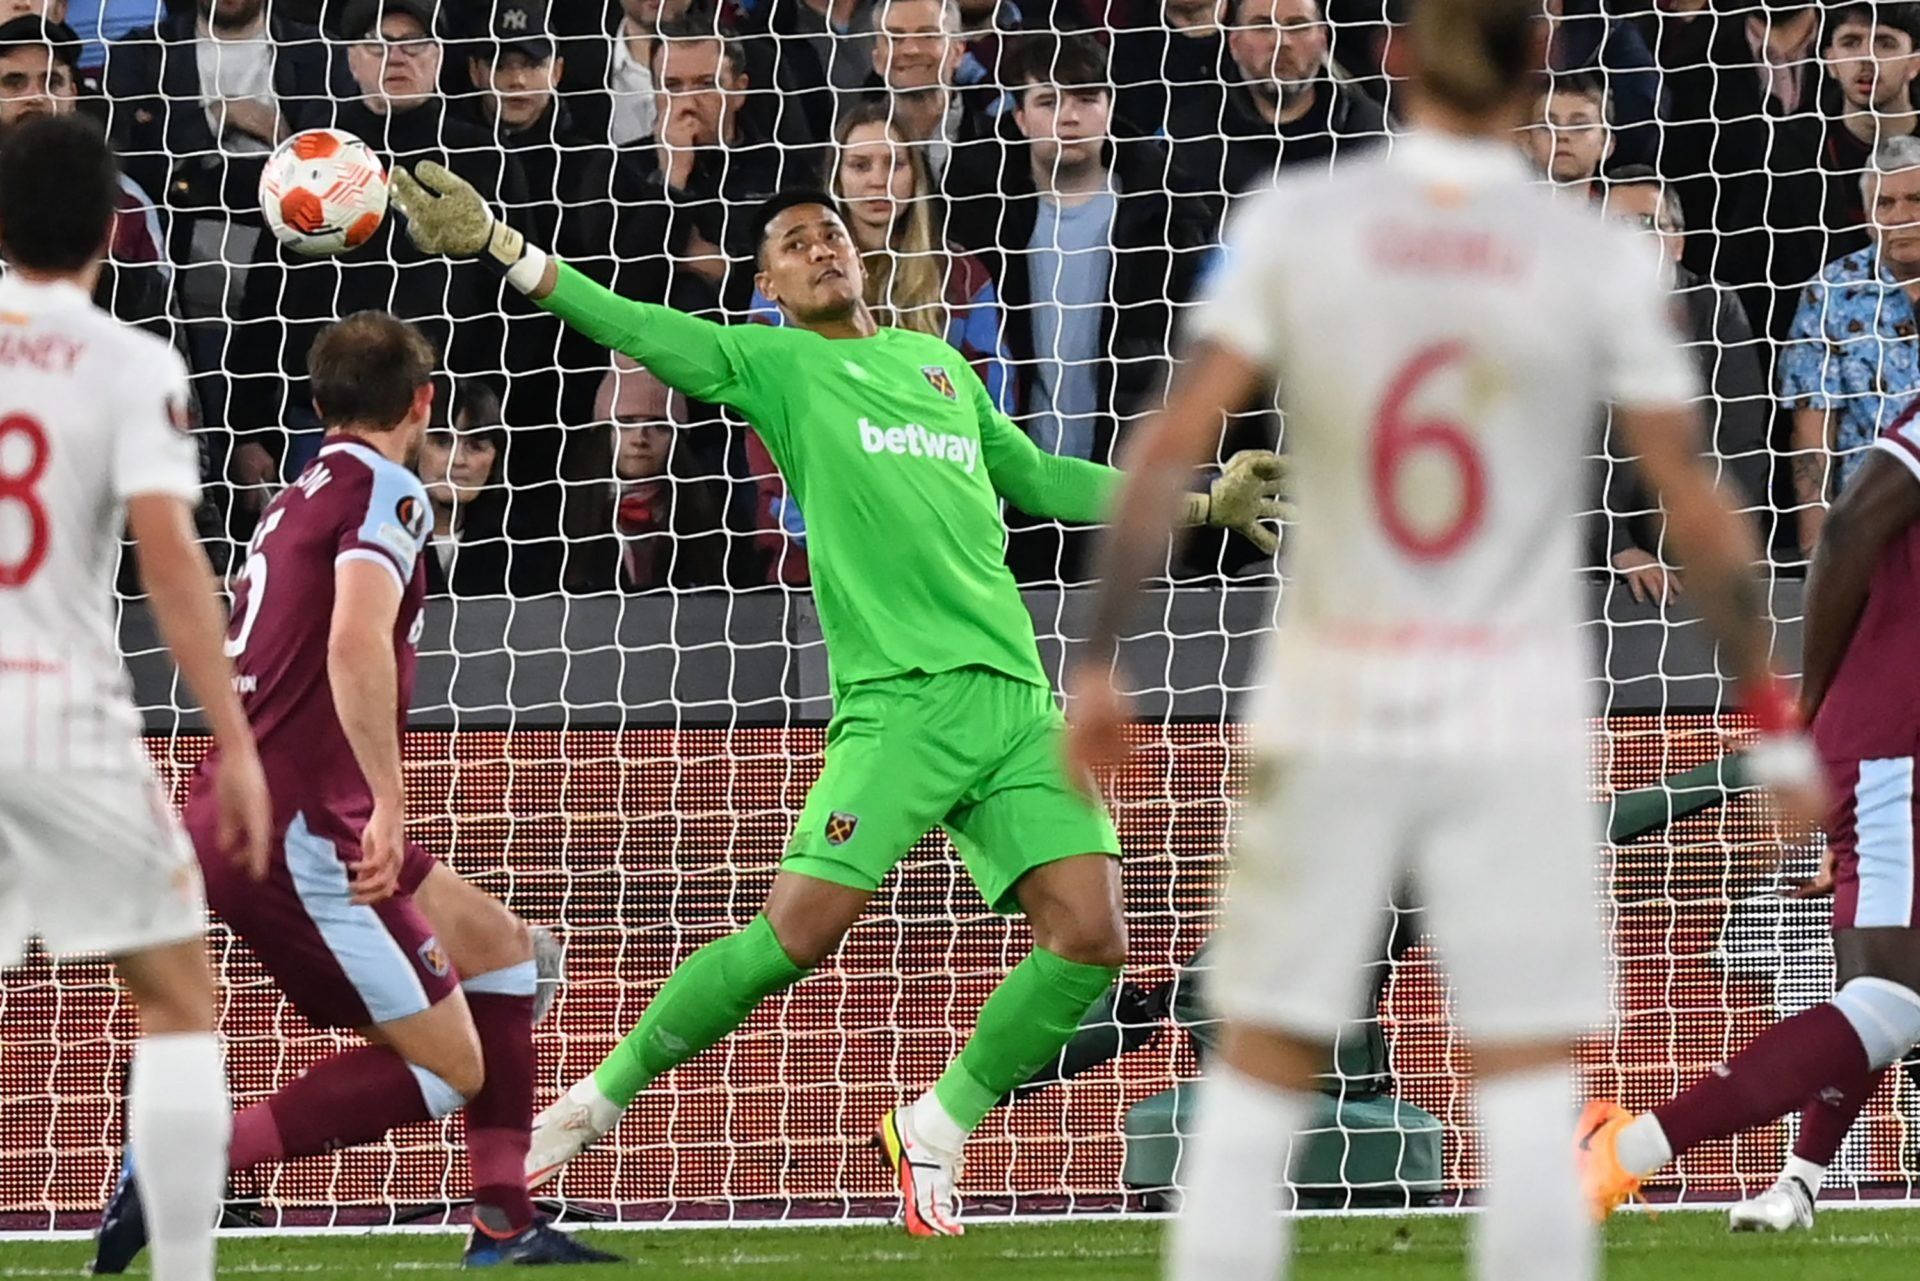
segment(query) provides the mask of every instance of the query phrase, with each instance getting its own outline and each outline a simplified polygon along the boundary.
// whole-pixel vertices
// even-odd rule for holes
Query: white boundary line
[[[772,1229],[847,1230],[899,1230],[893,1221],[883,1218],[824,1218],[648,1221],[641,1220],[567,1223],[565,1229],[615,1233],[715,1231],[759,1231]],[[468,1230],[463,1223],[442,1224],[289,1226],[285,1227],[222,1229],[218,1235],[221,1240],[240,1239],[411,1236],[435,1237],[462,1234]],[[1149,1224],[1169,1221],[1170,1214],[1089,1210],[1089,1212],[982,1216],[969,1222],[976,1227],[1051,1225],[1096,1222],[1134,1222]],[[1406,1208],[1307,1209],[1289,1212],[1296,1219],[1407,1219],[1468,1217],[1480,1212],[1476,1205]],[[0,1254],[11,1244],[78,1242],[92,1239],[92,1230],[0,1230]],[[1724,1213],[1734,1201],[1695,1201],[1672,1203],[1631,1203],[1621,1207],[1619,1214]],[[1920,1197],[1835,1199],[1822,1202],[1822,1212],[1920,1209]]]

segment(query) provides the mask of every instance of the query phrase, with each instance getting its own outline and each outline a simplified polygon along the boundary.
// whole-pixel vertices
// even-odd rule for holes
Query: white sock
[[[1287,1262],[1292,1232],[1290,1219],[1277,1214],[1292,1141],[1311,1116],[1317,1101],[1314,1096],[1274,1087],[1220,1064],[1211,1070],[1200,1088],[1197,1128],[1185,1141],[1177,1174],[1184,1193],[1181,1211],[1169,1234],[1167,1281],[1275,1281]]]
[[[1674,1155],[1669,1141],[1655,1115],[1648,1112],[1636,1118],[1621,1129],[1617,1142],[1616,1153],[1622,1167],[1631,1174],[1642,1176],[1652,1173],[1672,1161]]]
[[[933,1089],[928,1089],[908,1107],[909,1121],[916,1135],[936,1154],[952,1162],[959,1162],[970,1133],[950,1116],[938,1099]]]
[[[1826,1170],[1825,1166],[1818,1165],[1799,1157],[1790,1155],[1782,1171],[1781,1178],[1797,1178],[1804,1184],[1811,1195],[1817,1198],[1822,1186]]]
[[[214,1276],[213,1231],[225,1182],[232,1116],[220,1049],[212,1032],[142,1037],[134,1053],[127,1132],[147,1226],[154,1281],[211,1281]]]
[[[1595,1230],[1579,1186],[1575,1155],[1568,1138],[1575,1116],[1570,1066],[1558,1065],[1490,1079],[1479,1085],[1477,1097],[1484,1153],[1489,1172],[1485,1205],[1474,1235],[1474,1274],[1478,1281],[1589,1281],[1597,1275]]]

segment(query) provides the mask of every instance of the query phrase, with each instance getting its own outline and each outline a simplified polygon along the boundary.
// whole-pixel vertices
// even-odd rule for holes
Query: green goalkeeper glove
[[[1292,508],[1281,496],[1288,470],[1286,461],[1269,450],[1245,450],[1232,455],[1206,493],[1188,493],[1182,523],[1187,526],[1205,525],[1235,530],[1255,544],[1265,556],[1274,554],[1279,547],[1278,535],[1263,522],[1290,518]]]
[[[464,179],[434,161],[420,161],[412,174],[398,166],[391,174],[391,199],[406,219],[408,237],[423,253],[460,257],[480,257],[501,267],[510,282],[523,293],[531,292],[544,276],[547,256],[489,210],[480,192]]]

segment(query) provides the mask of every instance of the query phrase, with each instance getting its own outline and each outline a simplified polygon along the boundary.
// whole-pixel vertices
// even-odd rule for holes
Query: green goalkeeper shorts
[[[1064,722],[1049,689],[982,668],[965,668],[931,675],[913,674],[862,682],[842,690],[828,731],[825,768],[808,795],[782,864],[783,869],[849,887],[874,891],[919,838],[937,824],[948,833],[983,899],[995,912],[1011,915],[1020,911],[1013,888],[1026,871],[1087,852],[1119,857],[1118,835],[1104,806],[1073,788],[1066,774],[1062,740]]]

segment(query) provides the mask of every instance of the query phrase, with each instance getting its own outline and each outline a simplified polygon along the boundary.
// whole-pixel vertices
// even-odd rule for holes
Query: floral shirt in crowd
[[[1866,455],[1865,451],[1889,423],[1920,395],[1920,340],[1914,305],[1905,289],[1879,270],[1876,250],[1869,248],[1833,261],[1803,293],[1778,370],[1779,394],[1788,408],[1832,410],[1836,416],[1834,447],[1839,459],[1837,483],[1843,485]]]

